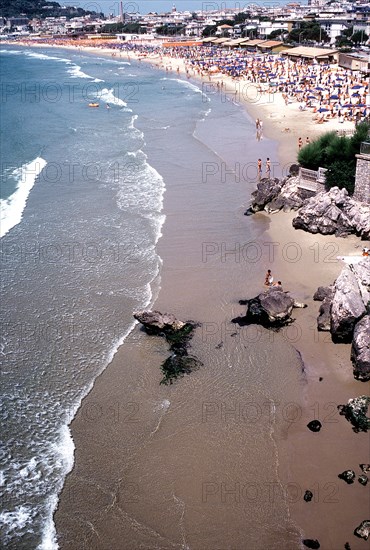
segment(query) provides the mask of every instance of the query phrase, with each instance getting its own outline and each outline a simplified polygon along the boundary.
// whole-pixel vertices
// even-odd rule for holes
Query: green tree
[[[325,133],[316,140],[305,146],[301,149],[298,155],[298,162],[302,166],[316,171],[320,167],[327,168],[326,179],[326,186],[329,188],[334,186],[343,187],[351,194],[353,193],[356,167],[356,156],[360,151],[360,147],[362,142],[367,140],[370,133],[370,122],[362,122],[356,127],[356,131],[352,137],[340,137],[334,132]]]
[[[367,41],[369,37],[364,31],[356,31],[351,37],[351,41],[356,45],[366,42],[368,42]]]
[[[234,23],[237,24],[242,23],[247,20],[250,19],[250,13],[248,12],[244,12],[240,13],[235,16]]]
[[[352,42],[350,40],[347,36],[340,35],[336,37],[335,42],[336,47],[341,48],[347,48],[352,46]]]
[[[171,36],[181,34],[183,34],[186,28],[182,25],[170,26],[166,24],[159,27],[157,27],[156,32],[158,35],[165,36]]]
[[[208,37],[215,36],[217,29],[216,25],[208,25],[203,29],[202,34],[203,37]]]
[[[119,23],[104,25],[101,29],[101,33],[119,33],[123,32],[125,25],[121,22]]]
[[[317,21],[311,21],[307,22],[302,22],[299,28],[292,29],[288,36],[288,41],[294,42],[315,41],[317,42],[321,40],[321,41],[328,42],[330,39],[325,29],[322,29]]]
[[[271,32],[269,36],[269,39],[279,38],[283,35],[287,33],[288,32],[284,29],[276,29]]]

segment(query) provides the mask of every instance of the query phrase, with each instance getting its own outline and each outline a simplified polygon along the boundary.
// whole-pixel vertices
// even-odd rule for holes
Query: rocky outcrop
[[[175,379],[185,374],[189,374],[204,364],[195,357],[188,354],[188,346],[194,330],[198,325],[192,321],[183,322],[178,320],[173,314],[165,313],[163,314],[158,311],[141,311],[134,313],[134,317],[141,323],[148,334],[164,336],[166,340],[170,345],[171,356],[166,359],[162,364],[161,369],[164,376],[160,383],[163,384],[172,384]]]
[[[321,192],[307,200],[299,211],[297,217],[293,219],[293,226],[297,229],[302,229],[311,233],[320,233],[326,235],[332,235],[344,237],[350,234],[356,234],[364,239],[370,238],[370,205],[356,201],[348,196],[348,191],[334,187],[327,192]]]
[[[325,331],[330,331],[334,342],[352,343],[351,358],[354,368],[354,377],[361,381],[370,381],[370,258],[365,258],[358,263],[345,266],[332,287],[319,287],[313,298],[317,300],[323,300],[320,306],[319,313],[317,320],[318,330]]]
[[[315,301],[323,301],[327,298],[332,298],[333,294],[333,289],[332,285],[327,287],[319,287],[315,293],[313,297],[314,302]]]
[[[367,432],[368,429],[370,429],[370,419],[367,415],[368,409],[370,402],[370,397],[366,396],[359,396],[348,401],[347,405],[338,405],[339,415],[344,415],[347,420],[352,424],[353,430],[357,433],[361,431]],[[360,465],[361,467],[365,465]]]
[[[332,297],[326,297],[322,302],[319,309],[319,315],[317,319],[317,327],[319,331],[330,331],[331,325],[331,309]]]
[[[252,194],[252,205],[247,213],[251,214],[265,209],[265,206],[270,203],[278,197],[280,193],[283,183],[279,179],[275,178],[262,178],[257,185],[257,189]]]
[[[338,478],[343,480],[348,484],[353,484],[356,478],[355,472],[352,470],[347,470],[338,475]]]
[[[259,324],[266,327],[280,327],[292,322],[291,315],[293,308],[298,307],[306,307],[306,305],[297,302],[279,287],[272,287],[254,298],[241,302],[247,306],[245,316],[234,319],[233,321],[243,325],[254,324]]]
[[[322,302],[319,309],[319,315],[317,319],[317,327],[319,331],[330,331],[331,321],[331,305],[333,297],[334,292],[332,286],[327,287],[319,287],[313,296],[313,300]]]
[[[370,373],[370,315],[365,315],[356,325],[354,331],[351,352],[351,357],[354,367],[354,374],[355,378],[361,381],[368,381]]]
[[[295,176],[283,180],[263,178],[257,185],[257,190],[252,193],[252,203],[246,214],[249,215],[262,210],[272,213],[283,209],[284,211],[295,210],[301,207],[305,200],[298,187],[299,178]]]
[[[357,537],[362,538],[366,541],[369,537],[370,533],[370,520],[364,520],[354,531],[354,533]]]
[[[358,477],[358,481],[361,485],[366,486],[368,482],[368,477],[364,474],[363,474]]]
[[[155,311],[140,311],[133,314],[135,319],[139,321],[144,327],[146,331],[150,334],[156,334],[165,333],[171,331],[177,331],[185,326],[185,323],[176,319],[175,315],[168,313],[162,313],[158,311],[154,310]]]
[[[326,192],[320,192],[313,196],[307,196],[307,192],[299,186],[300,181],[298,176],[293,175],[283,180],[263,178],[257,185],[257,190],[252,193],[252,204],[245,214],[249,215],[262,210],[272,213],[281,210],[287,211],[298,210],[298,214],[293,220],[293,227],[307,231],[314,234],[319,233],[326,235],[334,235],[338,237],[344,237],[350,234],[355,234],[365,239],[370,238],[370,204],[358,202],[348,195],[347,190],[334,187]]]
[[[334,294],[331,306],[331,325],[330,329],[332,334],[333,340],[340,342],[351,342],[356,322],[362,318],[366,311],[366,308],[361,296],[356,273],[349,266],[344,268],[336,280],[334,286]]]

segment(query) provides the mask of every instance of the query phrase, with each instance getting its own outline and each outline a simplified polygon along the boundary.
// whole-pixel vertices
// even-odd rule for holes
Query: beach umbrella
[[[352,90],[357,90],[362,88],[362,86],[360,85],[356,85],[352,87]]]
[[[357,93],[352,94],[352,97],[360,97],[360,94],[356,92]]]
[[[340,88],[343,86],[340,84],[334,84],[334,87]]]
[[[331,94],[330,99],[339,99],[339,96],[337,95],[332,95]]]
[[[316,99],[316,96],[311,95],[307,97],[309,98],[307,99]]]
[[[323,107],[322,107],[317,111],[321,113],[322,112],[327,112],[330,110]]]
[[[356,105],[356,107],[360,107],[361,108],[366,107],[366,105],[362,103],[360,103]]]
[[[319,86],[314,88],[316,89],[315,90],[323,91],[325,89]]]

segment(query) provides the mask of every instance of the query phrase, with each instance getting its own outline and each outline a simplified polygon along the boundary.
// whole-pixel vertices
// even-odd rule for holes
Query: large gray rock
[[[294,306],[294,301],[289,295],[282,291],[278,290],[271,290],[267,292],[260,294],[258,298],[262,309],[266,314],[270,322],[274,323],[277,322],[285,322],[290,316]]]
[[[355,275],[357,279],[358,284],[361,297],[364,303],[365,304],[369,304],[370,300],[370,257],[365,257],[362,261],[357,264],[351,266],[351,269]]]
[[[293,175],[282,181],[264,178],[258,183],[256,191],[252,193],[252,204],[246,213],[248,215],[261,210],[265,210],[270,213],[283,209],[285,211],[298,210],[298,214],[292,222],[294,227],[313,233],[319,233],[327,235],[334,234],[338,237],[345,237],[350,234],[356,234],[364,239],[370,238],[370,204],[358,202],[348,195],[347,190],[334,187],[327,192],[320,192],[313,196],[311,192],[299,187],[299,176]]]
[[[264,209],[266,205],[276,198],[279,194],[282,186],[282,182],[276,178],[263,178],[257,185],[257,190],[252,193],[252,204],[250,208],[251,212],[256,212],[260,211]]]
[[[327,287],[318,287],[318,288],[313,297],[314,302],[315,301],[322,301],[326,298],[329,297],[331,300],[333,296],[333,289],[332,285]]]
[[[354,368],[354,377],[361,381],[370,381],[370,322],[369,318],[370,312],[370,257],[364,257],[359,263],[346,266],[331,287],[319,287],[314,296],[314,300],[322,300],[317,321],[318,331],[330,331],[334,342],[352,342],[351,357]]]
[[[367,415],[370,402],[370,396],[363,395],[348,400],[348,403],[345,405],[338,405],[339,414],[344,416],[353,426],[353,430],[357,433],[361,431],[367,432],[370,427],[370,419]]]
[[[365,238],[369,238],[370,232],[370,205],[358,202],[349,197],[346,190],[335,187],[326,192],[321,192],[307,200],[299,211],[297,216],[293,221],[293,226],[297,229],[302,229],[312,233],[333,234],[337,236],[345,236],[349,234],[354,233]]]
[[[364,520],[354,531],[354,533],[357,537],[362,538],[366,540],[369,538],[370,534],[370,520]]]
[[[298,187],[299,177],[291,177],[284,181],[279,195],[273,202],[267,205],[265,209],[269,212],[278,206],[280,210],[282,207],[284,211],[296,210],[302,206],[305,200],[302,195],[302,191]]]
[[[257,297],[241,302],[247,306],[246,315],[235,319],[232,321],[243,325],[248,324],[260,324],[266,327],[276,327],[283,326],[292,322],[291,315],[293,308],[298,308],[307,307],[305,304],[297,302],[279,287],[273,287],[260,294]]]
[[[328,295],[322,302],[319,309],[319,315],[317,319],[317,327],[319,331],[330,331],[331,327],[331,313],[332,295]]]
[[[365,315],[356,325],[354,330],[351,353],[351,357],[354,367],[354,377],[361,381],[370,381],[370,315]]]
[[[334,287],[334,294],[331,306],[331,331],[333,340],[339,342],[351,342],[354,329],[356,322],[366,313],[366,308],[361,295],[357,277],[355,272],[349,267],[345,267],[335,282]]]
[[[178,320],[173,314],[169,313],[162,313],[158,311],[154,310],[155,311],[140,311],[133,314],[135,319],[142,323],[147,332],[153,334],[157,334],[161,332],[172,331],[178,331],[184,327],[187,324]]]

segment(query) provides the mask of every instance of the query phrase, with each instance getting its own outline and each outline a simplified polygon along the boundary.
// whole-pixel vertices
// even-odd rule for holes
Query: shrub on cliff
[[[356,165],[356,156],[360,151],[361,142],[367,141],[370,130],[370,122],[362,122],[357,126],[353,137],[339,136],[334,132],[328,132],[319,137],[318,139],[303,147],[298,154],[298,163],[305,168],[316,170],[320,167],[329,169],[326,175],[326,185],[328,189],[334,186],[341,188],[346,188],[350,195],[354,192],[354,188]]]

